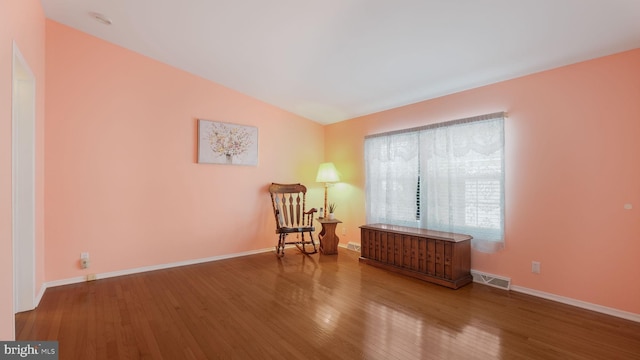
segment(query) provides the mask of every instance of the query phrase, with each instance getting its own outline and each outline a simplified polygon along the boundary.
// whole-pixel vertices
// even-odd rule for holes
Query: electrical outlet
[[[540,266],[541,266],[540,262],[536,261],[532,261],[532,264],[531,269],[532,273],[540,274],[541,271]]]
[[[89,267],[89,262],[90,264],[89,257],[89,253],[87,252],[82,252],[80,258],[80,267],[83,269],[85,269]]]
[[[86,278],[88,282],[89,281],[95,281],[96,279],[96,274],[88,274]]]

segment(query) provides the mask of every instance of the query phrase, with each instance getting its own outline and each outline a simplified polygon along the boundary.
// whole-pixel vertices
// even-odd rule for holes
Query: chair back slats
[[[274,212],[276,219],[276,223],[278,227],[281,227],[286,226],[284,217],[282,209],[283,208],[284,198],[282,198],[276,195],[272,194],[272,200]]]
[[[276,248],[278,256],[284,256],[284,249],[285,245],[296,245],[300,251],[307,255],[317,253],[317,248],[313,238],[313,233],[315,229],[313,226],[313,218],[317,210],[313,208],[307,211],[305,207],[306,205],[306,186],[299,184],[284,184],[272,183],[269,188],[270,195],[274,214],[276,222],[276,233],[279,234],[278,244]],[[296,236],[294,240],[287,241],[287,236],[296,233]],[[309,236],[306,240],[304,236]]]
[[[288,205],[288,200],[285,195],[284,197],[283,195],[283,205],[281,210],[283,211],[282,215],[284,219],[284,226],[289,226],[290,222],[288,214],[289,214]]]
[[[270,186],[270,191],[274,213],[278,227],[294,227],[309,226],[308,221],[305,221],[306,187],[300,184],[277,184],[275,183]]]
[[[303,224],[304,223],[302,214],[301,209],[300,202],[300,198],[298,195],[297,200],[297,217],[296,221],[299,223]]]
[[[290,222],[287,224],[291,224],[291,226],[293,226],[297,225],[294,221],[294,215],[293,198],[291,194],[290,194],[286,197],[288,197],[288,205],[289,211],[288,213],[290,217]]]

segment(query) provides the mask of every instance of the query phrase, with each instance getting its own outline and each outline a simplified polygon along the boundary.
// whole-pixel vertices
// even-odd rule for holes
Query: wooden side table
[[[339,237],[336,235],[335,230],[338,223],[341,223],[341,221],[337,219],[319,218],[316,220],[322,224],[322,229],[319,234],[320,248],[321,253],[326,255],[339,254],[337,249],[339,241]]]

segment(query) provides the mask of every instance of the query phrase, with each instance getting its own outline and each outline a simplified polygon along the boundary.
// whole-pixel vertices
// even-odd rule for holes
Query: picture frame
[[[198,163],[207,164],[241,165],[252,166],[257,166],[258,160],[258,127],[215,121],[202,119],[198,119]]]

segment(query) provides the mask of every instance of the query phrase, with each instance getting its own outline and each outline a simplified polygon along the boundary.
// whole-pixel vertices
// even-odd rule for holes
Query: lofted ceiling
[[[336,122],[564,65],[640,47],[640,0],[259,0],[41,0],[47,18],[64,24],[323,124]],[[90,16],[91,12],[102,13],[113,22],[107,26]]]

